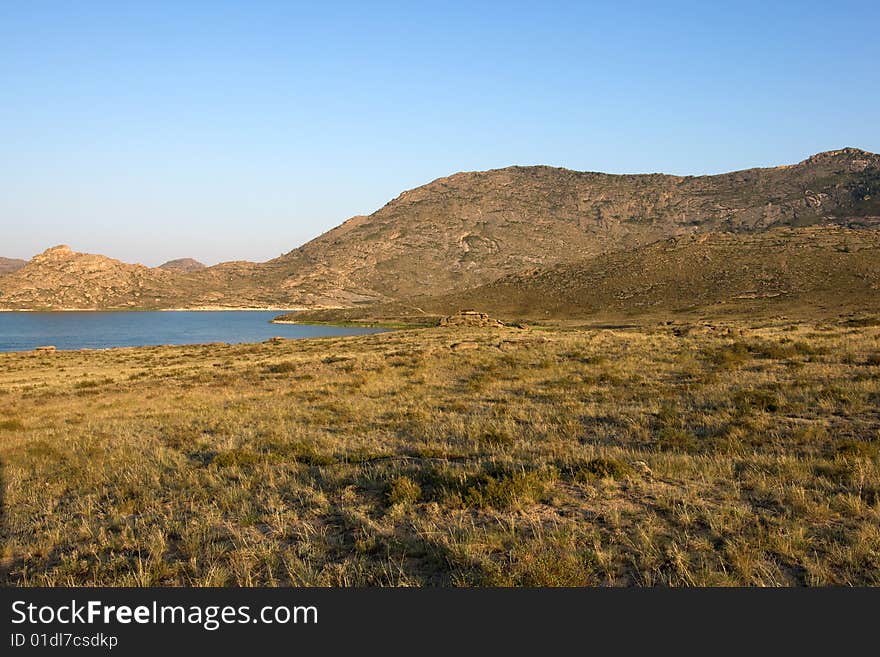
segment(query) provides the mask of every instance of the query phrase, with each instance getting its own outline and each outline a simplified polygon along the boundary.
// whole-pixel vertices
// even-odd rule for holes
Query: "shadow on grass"
[[[5,475],[4,462],[0,458],[0,545],[5,546],[10,538],[6,515],[5,488]],[[0,586],[5,586],[9,585],[9,571],[12,560],[3,555],[0,555]]]

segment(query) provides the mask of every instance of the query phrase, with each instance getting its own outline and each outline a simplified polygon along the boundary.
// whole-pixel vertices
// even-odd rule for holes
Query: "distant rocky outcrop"
[[[474,310],[462,310],[455,314],[442,317],[439,321],[439,326],[444,327],[502,327],[506,325],[499,320],[493,319],[486,313],[479,312]]]
[[[85,309],[102,308],[147,307],[155,304],[155,300],[169,294],[174,287],[173,274],[139,265],[131,265],[99,255],[76,253],[65,244],[51,248],[31,259],[25,266],[2,278],[0,304],[5,307],[47,309],[81,308]]]
[[[279,274],[256,263],[232,262],[189,272],[177,271],[126,263],[99,255],[76,252],[65,244],[51,248],[33,258],[22,268],[0,278],[0,309],[32,309],[51,310],[74,309],[142,309],[185,308],[285,308],[277,291]]]
[[[168,261],[159,266],[158,268],[168,271],[183,272],[185,273],[189,272],[198,271],[206,268],[206,266],[197,260],[190,258],[182,258]]]
[[[16,271],[24,266],[27,262],[26,260],[11,258],[0,257],[0,276]]]

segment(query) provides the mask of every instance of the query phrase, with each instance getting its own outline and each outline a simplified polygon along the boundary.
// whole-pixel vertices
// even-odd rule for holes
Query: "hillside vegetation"
[[[487,285],[437,297],[417,297],[399,302],[354,308],[292,313],[285,319],[303,321],[379,321],[391,319],[421,323],[468,308],[477,308],[507,321],[585,320],[678,319],[690,317],[766,317],[782,315],[806,318],[819,318],[869,310],[880,311],[880,229],[849,229],[840,227],[818,226],[794,229],[786,228],[754,233],[711,233],[668,239],[629,251],[607,254],[581,261],[504,277]]]

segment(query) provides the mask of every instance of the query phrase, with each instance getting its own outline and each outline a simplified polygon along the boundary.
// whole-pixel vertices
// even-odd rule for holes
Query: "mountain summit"
[[[165,262],[157,268],[170,271],[187,272],[197,271],[205,268],[205,265],[195,259],[189,258],[182,258]]]

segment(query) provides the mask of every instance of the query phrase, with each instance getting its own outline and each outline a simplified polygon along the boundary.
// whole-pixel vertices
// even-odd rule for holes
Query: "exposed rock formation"
[[[75,252],[64,244],[49,249],[35,257],[19,270],[0,278],[0,309],[144,309],[192,307],[281,307],[277,291],[278,275],[255,263],[233,262],[191,272],[184,272],[125,263],[104,256]]]
[[[49,249],[31,259],[24,267],[2,278],[0,305],[16,308],[74,308],[137,307],[146,305],[147,299],[154,299],[173,286],[171,274],[139,265],[132,265],[98,255],[76,253],[66,245],[60,245]]]
[[[463,310],[455,314],[443,317],[439,320],[439,326],[444,327],[501,327],[505,326],[501,321],[490,318],[487,313],[478,312],[474,310]]]

